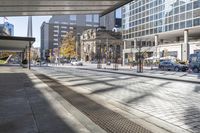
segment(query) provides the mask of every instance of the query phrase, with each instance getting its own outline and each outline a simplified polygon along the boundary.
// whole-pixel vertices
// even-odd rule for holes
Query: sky
[[[0,17],[0,24],[4,23],[4,20],[14,25],[14,36],[21,36],[26,37],[27,35],[28,18],[29,17],[20,16],[22,17],[5,17],[8,19],[6,20],[2,17]],[[33,16],[32,19],[32,23],[33,37],[37,38],[36,39],[36,40],[33,46],[36,47],[40,47],[40,28],[42,24],[44,21],[48,22],[51,17],[52,16]],[[121,10],[117,10],[116,13],[116,17],[119,18],[121,17]]]
[[[5,20],[6,21],[14,25],[14,36],[21,36],[26,37],[27,35],[28,19],[28,17],[7,17],[6,16],[7,20]],[[36,39],[36,40],[33,46],[36,47],[40,47],[40,27],[44,21],[48,22],[51,16],[33,16],[32,19],[32,23],[33,37],[37,38]],[[3,17],[0,17],[0,24],[2,24],[4,22],[4,19]]]

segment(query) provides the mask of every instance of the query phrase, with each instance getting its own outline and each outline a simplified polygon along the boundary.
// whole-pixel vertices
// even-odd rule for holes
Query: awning
[[[22,51],[27,48],[35,42],[35,38],[28,37],[24,37],[8,36],[0,36],[0,50],[5,50],[18,51]]]
[[[108,13],[132,1],[133,0],[1,0],[0,3],[0,16],[31,16],[38,15],[36,16],[43,15],[52,15],[71,14],[99,14],[103,15]]]

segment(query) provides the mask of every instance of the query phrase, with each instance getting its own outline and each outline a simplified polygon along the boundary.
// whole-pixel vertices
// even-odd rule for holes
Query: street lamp
[[[141,53],[141,49],[142,45],[141,47],[142,40],[140,39],[138,40],[136,37],[136,44],[138,44],[137,42],[139,41],[139,45],[137,45],[138,52],[138,56],[137,59],[138,57],[137,61],[138,59],[137,63],[138,61],[137,65],[138,63],[137,67],[137,71],[138,73],[142,73],[143,71],[143,60],[142,62],[143,58],[142,60],[143,57]]]
[[[97,69],[101,69],[102,68],[101,61],[101,40],[96,40],[98,41],[97,46],[97,58],[98,62],[97,65]]]

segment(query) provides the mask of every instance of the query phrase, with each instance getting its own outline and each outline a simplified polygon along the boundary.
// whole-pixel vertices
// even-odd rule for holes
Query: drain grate
[[[74,91],[54,80],[45,75],[41,74],[36,74],[37,77],[58,93],[70,103],[79,110],[92,120],[92,121],[98,125],[106,131],[110,133],[151,133],[151,132],[139,125],[133,122],[119,114],[97,103],[81,94]]]

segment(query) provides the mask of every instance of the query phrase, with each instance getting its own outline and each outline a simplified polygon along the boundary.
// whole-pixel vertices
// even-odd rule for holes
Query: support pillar
[[[160,54],[159,50],[158,46],[159,48],[158,44],[159,46],[158,39],[158,35],[155,35],[155,45],[156,49],[155,54],[157,58],[160,58]]]
[[[188,37],[188,30],[184,30],[184,43],[182,45],[182,61],[187,61],[189,56],[189,50]]]
[[[125,64],[125,53],[126,45],[126,41],[124,39],[124,43],[123,56],[123,67]]]
[[[29,42],[29,48],[28,46],[29,52],[29,57],[28,57],[29,59],[28,64],[29,62],[28,66],[29,70],[31,69],[31,57],[30,59],[31,53],[31,42]]]

